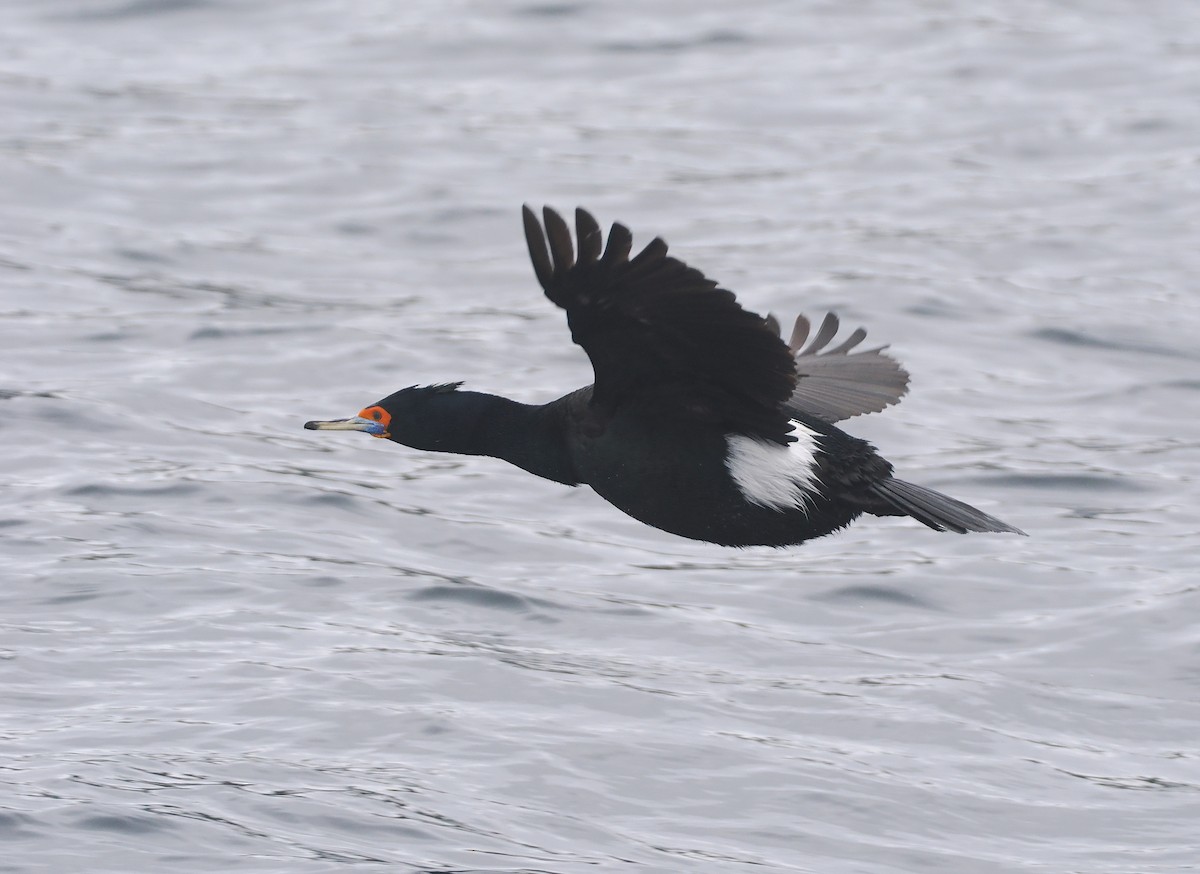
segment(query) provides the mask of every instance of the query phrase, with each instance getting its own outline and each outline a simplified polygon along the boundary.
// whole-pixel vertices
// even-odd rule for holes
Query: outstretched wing
[[[612,225],[606,247],[597,221],[584,209],[576,209],[577,258],[567,223],[548,206],[543,212],[545,231],[529,206],[522,208],[526,237],[535,273],[548,298],[566,311],[573,339],[591,359],[595,378],[591,404],[603,414],[612,414],[622,403],[649,394],[701,419],[722,422],[732,430],[783,443],[792,441],[785,405],[795,389],[796,370],[787,346],[763,318],[740,307],[731,291],[722,289],[697,270],[668,255],[664,241],[654,238],[637,256],[630,258],[632,236],[623,224]]]
[[[883,351],[886,347],[853,351],[866,337],[866,331],[860,327],[836,347],[826,349],[837,333],[839,326],[838,318],[831,313],[826,315],[812,340],[806,344],[812,325],[804,315],[797,318],[788,345],[794,357],[797,376],[796,388],[785,406],[790,413],[811,415],[831,423],[866,413],[877,412],[899,401],[907,391],[909,374],[898,362]],[[768,320],[774,330],[779,331],[778,321],[769,316]]]

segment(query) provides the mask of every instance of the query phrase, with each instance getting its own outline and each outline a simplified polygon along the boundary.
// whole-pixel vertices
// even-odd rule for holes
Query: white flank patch
[[[726,435],[728,450],[726,465],[734,481],[745,498],[756,505],[779,510],[806,509],[812,497],[820,489],[816,474],[816,452],[819,446],[817,433],[798,422],[793,422],[796,441],[785,446],[744,435]]]

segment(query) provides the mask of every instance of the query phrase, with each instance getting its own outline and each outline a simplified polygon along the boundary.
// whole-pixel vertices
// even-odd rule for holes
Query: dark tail
[[[907,515],[935,530],[959,533],[978,532],[1003,532],[1024,535],[1024,532],[969,505],[933,490],[894,478],[890,478],[870,486],[871,493],[894,511],[894,515]]]

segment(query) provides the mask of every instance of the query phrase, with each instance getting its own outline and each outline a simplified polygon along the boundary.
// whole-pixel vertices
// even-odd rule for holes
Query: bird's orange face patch
[[[359,417],[371,420],[380,423],[384,429],[382,433],[376,434],[372,434],[371,436],[382,438],[389,438],[390,434],[387,429],[390,424],[391,418],[391,414],[380,406],[373,406],[361,410],[358,414]]]

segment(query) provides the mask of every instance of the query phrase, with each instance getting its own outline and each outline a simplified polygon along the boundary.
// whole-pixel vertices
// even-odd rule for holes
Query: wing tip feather
[[[522,204],[522,219],[526,238],[527,246],[536,277],[543,289],[547,289],[554,276],[554,269],[543,228],[534,211],[528,204]]]

